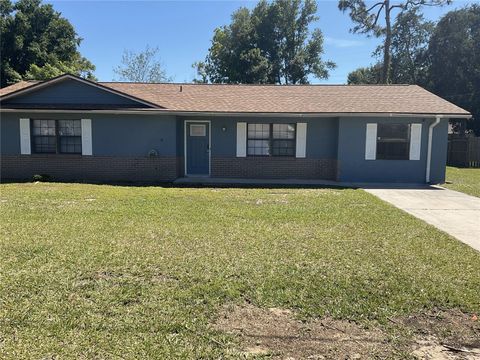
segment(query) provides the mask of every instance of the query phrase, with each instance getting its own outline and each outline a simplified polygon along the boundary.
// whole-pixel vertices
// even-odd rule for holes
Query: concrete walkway
[[[377,188],[393,187],[402,188],[420,188],[424,189],[429,187],[424,184],[413,184],[404,183],[400,184],[380,183],[370,184],[372,183],[346,182],[340,182],[328,180],[314,179],[309,180],[301,179],[265,179],[243,178],[213,178],[206,176],[202,177],[184,177],[174,180],[173,183],[177,185],[197,186],[251,186],[253,187],[258,186],[262,187],[275,186],[298,187],[327,187],[350,188],[368,188],[366,187]]]
[[[428,223],[449,234],[480,252],[480,198],[468,195],[439,187],[430,187],[423,189],[373,188],[365,188],[364,190]]]

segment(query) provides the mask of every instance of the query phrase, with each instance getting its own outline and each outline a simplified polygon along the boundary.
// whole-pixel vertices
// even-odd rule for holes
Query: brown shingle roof
[[[353,113],[421,114],[470,115],[467,111],[435,95],[416,85],[298,85],[285,86],[273,85],[237,85],[203,84],[143,83],[113,82],[98,82],[103,86],[113,89],[163,107],[168,111],[196,112],[255,113]],[[21,82],[6,88],[0,89],[0,96],[36,84],[31,82]]]
[[[464,110],[416,85],[390,85],[386,86],[372,85],[313,85],[289,86],[267,85],[215,85],[193,84],[151,84],[129,83],[101,83],[106,86],[132,95],[162,106],[170,110],[187,111],[222,112],[254,112],[277,113],[412,113],[435,114],[469,114]]]
[[[21,81],[19,82],[14,84],[3,88],[0,88],[0,96],[2,96],[10,93],[16,91],[29,87],[38,83],[40,82],[38,81]]]

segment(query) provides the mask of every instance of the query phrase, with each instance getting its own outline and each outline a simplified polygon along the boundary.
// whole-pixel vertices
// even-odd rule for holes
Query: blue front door
[[[209,175],[210,162],[210,154],[209,123],[205,122],[186,122],[186,175]]]

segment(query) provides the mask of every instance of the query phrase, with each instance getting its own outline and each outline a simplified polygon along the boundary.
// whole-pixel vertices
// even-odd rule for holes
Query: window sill
[[[281,159],[289,159],[289,160],[293,159],[297,159],[297,157],[295,156],[278,156],[260,155],[248,155],[244,158],[249,159],[276,159],[274,160]]]
[[[81,157],[84,155],[80,154],[76,154],[60,153],[31,153],[33,154],[28,154],[28,156],[37,157]]]

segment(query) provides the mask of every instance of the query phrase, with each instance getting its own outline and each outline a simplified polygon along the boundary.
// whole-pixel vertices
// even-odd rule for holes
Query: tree
[[[391,57],[391,71],[390,75],[393,82],[399,84],[425,84],[428,71],[428,58],[427,53],[429,41],[435,27],[433,22],[425,20],[418,7],[399,13],[396,19],[392,30]]]
[[[474,5],[447,13],[439,22],[431,38],[428,50],[430,64],[429,71],[429,89],[446,99],[471,112],[474,118],[468,125],[469,129],[474,130],[480,137],[480,5]]]
[[[205,62],[201,61],[199,61],[192,64],[192,68],[195,70],[196,74],[199,78],[195,77],[193,80],[193,83],[200,83],[198,84],[204,83],[208,83],[208,75],[206,71],[206,66]]]
[[[400,12],[396,18],[392,30],[391,55],[391,64],[389,76],[390,82],[398,84],[416,84],[425,85],[427,81],[428,69],[428,46],[431,35],[435,26],[433,22],[426,21],[417,7],[412,9]],[[383,67],[382,61],[375,65],[367,68],[360,68],[350,73],[348,79],[349,83],[381,83]],[[381,57],[384,51],[383,44],[374,51],[374,56]]]
[[[321,79],[328,78],[328,70],[335,67],[334,63],[322,60],[323,48],[323,37],[320,29],[315,29],[311,32],[309,28],[310,24],[318,19],[315,15],[317,8],[316,3],[312,0],[275,0],[271,3],[261,0],[252,11],[246,8],[241,8],[233,13],[231,25],[215,29],[211,47],[205,61],[204,71],[209,81],[217,83],[258,83],[301,84],[308,83],[309,75]]]
[[[168,82],[172,80],[166,73],[161,62],[158,58],[159,47],[151,48],[148,46],[142,51],[138,53],[132,52],[134,51],[125,50],[122,56],[121,65],[112,70],[119,76],[121,80],[136,82],[145,82],[149,83],[162,82]]]
[[[380,83],[382,64],[377,64],[369,67],[363,67],[359,68],[348,74],[347,84],[378,84]]]
[[[390,83],[391,63],[392,27],[392,14],[395,9],[406,11],[413,7],[417,7],[425,5],[432,6],[438,6],[451,3],[451,0],[402,0],[398,1],[390,0],[380,0],[371,6],[367,7],[365,0],[340,0],[338,6],[340,10],[344,12],[349,11],[350,17],[355,24],[351,31],[357,33],[372,35],[379,37],[384,37],[383,50],[382,72],[381,83]],[[381,22],[381,15],[383,14],[384,23]]]
[[[20,0],[14,3],[9,0],[0,0],[0,29],[2,35],[0,39],[1,65],[0,74],[2,87],[24,79],[40,76],[43,80],[52,74],[56,75],[64,72],[68,72],[94,80],[93,72],[96,67],[79,53],[78,48],[82,40],[76,33],[73,27],[68,20],[62,17],[60,13],[54,10],[52,4],[41,4],[41,0]]]

